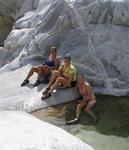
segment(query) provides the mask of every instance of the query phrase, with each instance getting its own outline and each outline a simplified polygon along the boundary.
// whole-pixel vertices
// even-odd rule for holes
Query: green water
[[[60,127],[64,129],[70,133],[78,137],[85,142],[90,145],[96,150],[129,150],[129,97],[123,97],[103,96],[97,96],[97,103],[94,109],[93,109],[96,114],[100,119],[97,125],[95,125],[95,126],[91,124],[91,119],[83,110],[82,112],[79,123],[75,125],[65,125],[65,121],[69,120],[73,118],[74,118],[75,114],[76,105],[77,105],[76,101],[67,104],[49,108],[49,109],[39,111],[34,113],[34,115],[41,119]]]
[[[106,135],[112,135],[124,137],[128,137],[129,135],[129,97],[120,97],[102,96],[97,96],[97,104],[94,110],[97,115],[100,119],[99,123],[94,127],[95,126],[91,126],[90,120],[86,115],[85,113],[82,114],[81,119],[81,124],[84,125],[86,130],[95,130],[100,133]]]

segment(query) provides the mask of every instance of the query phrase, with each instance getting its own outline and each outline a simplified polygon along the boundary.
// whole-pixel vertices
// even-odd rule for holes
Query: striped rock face
[[[129,43],[128,45],[129,37],[129,8],[128,1],[123,0],[119,1],[115,0],[114,1],[102,0],[54,0],[56,1],[51,0],[45,1],[47,0],[32,1],[29,9],[27,5],[28,1],[17,1],[17,10],[19,7],[19,11],[16,13],[22,12],[23,16],[19,14],[11,32],[8,37],[4,42],[4,53],[2,49],[2,55],[0,61],[0,67],[5,65],[4,69],[15,69],[23,65],[30,63],[38,58],[42,58],[47,55],[51,46],[56,46],[58,50],[59,55],[63,55],[69,52],[72,56],[72,61],[76,66],[79,72],[84,74],[88,81],[93,86],[95,93],[101,94],[116,95],[116,96],[129,95],[129,54]],[[25,10],[21,9],[26,7],[27,7]]]

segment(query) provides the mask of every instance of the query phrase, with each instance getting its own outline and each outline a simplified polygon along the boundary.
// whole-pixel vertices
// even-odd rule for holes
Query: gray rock
[[[43,0],[40,0],[33,11],[28,12],[21,18],[16,21],[14,26],[14,30],[10,34],[5,42],[5,48],[11,50],[14,60],[10,59],[10,64],[4,66],[4,69],[9,68],[16,68],[26,64],[37,56],[42,57],[46,56],[51,46],[57,46],[59,55],[63,55],[69,53],[73,56],[72,59],[77,68],[79,73],[83,73],[94,88],[95,93],[107,94],[120,96],[121,95],[128,95],[129,87],[129,54],[129,43],[128,45],[129,37],[129,10],[128,6],[129,2],[125,0],[121,1],[122,2],[116,1],[104,0],[91,0],[93,1],[85,0],[71,0],[67,1],[63,0],[51,0],[47,1]],[[27,1],[22,1],[18,2],[19,7],[22,2],[28,3]],[[13,54],[15,51],[15,57]]]
[[[32,66],[30,65],[28,65],[15,70],[11,70],[12,69],[11,66],[7,66],[9,67],[8,70],[10,69],[11,71],[7,71],[7,68],[5,73],[5,71],[0,72],[0,82],[2,86],[0,86],[0,110],[17,110],[21,111],[30,112],[51,106],[68,102],[74,100],[79,97],[77,93],[75,88],[64,89],[60,89],[53,91],[52,96],[49,98],[45,100],[41,100],[43,89],[44,91],[47,85],[46,84],[42,84],[37,87],[33,87],[33,83],[34,84],[36,80],[37,74],[35,74],[31,77],[30,82],[29,84],[23,87],[20,86],[23,81],[26,77],[27,74]]]
[[[16,13],[16,17],[17,19],[23,17],[26,12],[35,10],[37,8],[39,0],[16,0],[17,2]]]
[[[12,1],[6,0],[4,0],[0,2],[0,30],[1,28],[0,37],[0,45],[4,46],[2,45],[4,45],[4,41],[12,29],[12,28],[14,21],[15,17],[16,5],[16,0],[10,0]]]
[[[92,147],[87,144],[83,142],[78,138],[75,137],[64,130],[46,122],[40,120],[28,114],[22,112],[10,111],[0,111],[0,126],[1,124],[0,132],[4,135],[0,137],[1,144],[1,148],[4,150],[15,150],[13,149],[22,150],[49,150],[60,150],[58,149],[65,150],[73,149],[76,150],[94,150]]]

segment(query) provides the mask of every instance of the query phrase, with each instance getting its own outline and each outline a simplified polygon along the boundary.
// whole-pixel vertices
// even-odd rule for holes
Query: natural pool
[[[42,110],[32,113],[33,115],[38,117],[40,119],[48,122],[53,124],[66,130],[70,133],[78,137],[85,142],[90,145],[96,150],[128,150],[129,148],[129,97],[123,97],[103,96],[97,96],[97,103],[94,109],[94,112],[99,116],[100,120],[96,126],[91,125],[91,120],[84,111],[82,113],[79,124],[73,125],[65,125],[65,121],[74,118],[76,105],[76,101],[66,104],[57,106]]]

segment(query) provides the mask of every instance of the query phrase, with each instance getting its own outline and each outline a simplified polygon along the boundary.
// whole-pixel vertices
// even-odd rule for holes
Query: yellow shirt
[[[59,69],[58,69],[62,74],[64,77],[69,77],[69,75],[73,74],[73,81],[77,80],[76,79],[76,71],[75,67],[71,64],[68,66],[65,65],[65,64],[61,64],[63,65],[60,65]]]

